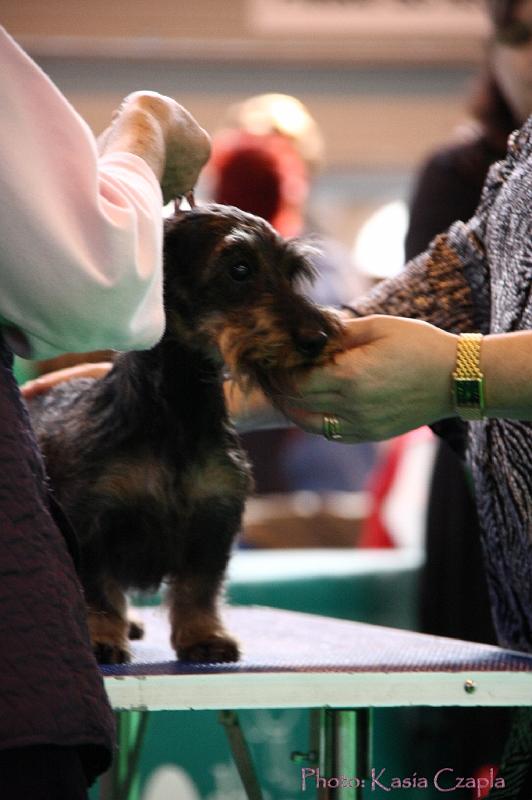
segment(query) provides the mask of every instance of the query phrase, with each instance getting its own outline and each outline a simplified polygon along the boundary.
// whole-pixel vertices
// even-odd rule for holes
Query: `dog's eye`
[[[232,279],[238,282],[242,282],[247,280],[251,275],[251,268],[245,263],[239,262],[241,263],[235,263],[230,265],[229,269],[229,273]]]

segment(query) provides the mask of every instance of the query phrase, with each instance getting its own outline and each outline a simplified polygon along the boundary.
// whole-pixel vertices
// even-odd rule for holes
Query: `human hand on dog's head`
[[[210,137],[187,110],[171,98],[154,92],[138,91],[127,96],[113,116],[112,124],[98,138],[99,155],[117,151],[130,152],[143,158],[153,170],[161,185],[165,204],[192,191],[204,166],[210,155]]]
[[[72,366],[44,374],[32,380],[25,382],[20,388],[23,397],[28,400],[38,395],[44,394],[58,384],[76,378],[100,378],[105,376],[112,366],[112,362],[92,362]]]
[[[347,351],[337,355],[330,364],[312,370],[309,376],[299,380],[298,393],[287,399],[283,409],[286,415],[304,430],[348,443],[383,440],[415,428],[455,414],[452,403],[450,377],[455,365],[457,337],[424,322],[408,319],[375,315],[345,322]],[[330,426],[323,417],[331,419]]]

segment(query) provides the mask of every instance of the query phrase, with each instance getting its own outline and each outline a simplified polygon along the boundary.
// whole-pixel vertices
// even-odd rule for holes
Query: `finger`
[[[295,397],[286,398],[283,405],[290,410],[320,413],[325,413],[330,412],[332,408],[337,412],[342,413],[343,407],[340,396],[336,393],[316,391],[316,392],[309,391]]]
[[[54,372],[49,375],[30,380],[20,386],[20,391],[25,399],[30,399],[36,396],[44,394],[54,387],[57,383],[62,382],[65,378],[57,379]],[[55,377],[50,377],[52,374]]]
[[[349,379],[352,371],[352,364],[342,362],[343,354],[336,356],[336,362],[329,364],[325,367],[314,368],[297,380],[297,396],[305,398],[312,396],[321,396],[325,398],[330,398],[333,405],[337,405],[344,394],[346,389],[346,378]]]
[[[323,414],[310,411],[300,408],[289,408],[285,410],[286,415],[299,427],[308,433],[316,435],[323,435]]]
[[[343,331],[345,344],[348,349],[362,346],[367,344],[374,338],[375,332],[375,315],[366,317],[352,318],[344,322],[344,327]]]
[[[22,394],[27,400],[33,397],[43,393],[51,387],[46,382],[39,378],[35,379],[29,380],[19,387]]]
[[[58,384],[75,378],[86,377],[101,378],[109,371],[112,365],[111,362],[92,362],[73,366],[51,372],[32,380],[26,382],[20,388],[22,395],[27,399],[45,393]]]
[[[288,418],[304,431],[310,434],[321,436],[325,436],[324,414],[311,412],[299,408],[297,409],[291,409],[286,412]],[[353,444],[362,441],[361,437],[357,433],[349,422],[343,418],[336,416],[337,422],[336,432],[340,435],[338,439],[329,438],[328,441],[334,441],[341,442],[345,444]]]

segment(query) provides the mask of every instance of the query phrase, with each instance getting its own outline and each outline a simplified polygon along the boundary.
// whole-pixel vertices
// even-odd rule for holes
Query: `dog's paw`
[[[145,631],[143,623],[137,620],[133,619],[128,619],[128,639],[132,641],[135,640],[139,640],[143,639]]]
[[[198,663],[212,663],[233,662],[238,660],[240,656],[239,648],[237,643],[234,639],[227,635],[214,635],[211,637],[200,641],[185,645],[181,645],[177,647],[177,655],[180,660]]]
[[[118,664],[127,662],[131,660],[128,642],[129,623],[126,618],[116,613],[107,613],[90,607],[87,619],[91,641],[96,660],[101,664]]]
[[[127,647],[117,644],[112,644],[108,642],[93,642],[93,651],[98,663],[108,665],[115,664],[128,663],[131,659],[131,655]]]

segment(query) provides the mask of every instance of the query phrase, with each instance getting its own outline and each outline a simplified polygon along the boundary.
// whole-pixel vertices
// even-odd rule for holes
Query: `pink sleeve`
[[[3,200],[0,233],[2,253],[0,322],[21,329],[29,343],[31,358],[47,358],[66,351],[85,351],[108,348],[123,350],[151,347],[160,337],[165,326],[162,299],[162,194],[155,176],[142,158],[126,153],[113,153],[98,160],[95,139],[88,127],[53,84],[0,27],[0,94],[3,120],[0,129],[0,184]]]

